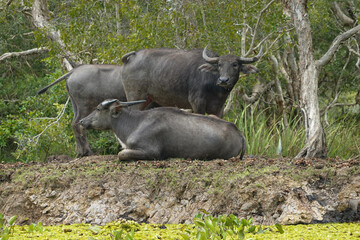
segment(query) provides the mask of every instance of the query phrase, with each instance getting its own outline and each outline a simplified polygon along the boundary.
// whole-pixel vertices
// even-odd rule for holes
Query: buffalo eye
[[[235,68],[239,67],[239,64],[235,62],[231,65]]]

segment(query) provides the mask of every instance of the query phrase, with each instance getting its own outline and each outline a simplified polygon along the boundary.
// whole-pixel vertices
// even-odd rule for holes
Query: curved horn
[[[137,52],[133,51],[131,52],[130,52],[122,56],[121,60],[124,64],[128,63],[129,60],[128,57],[135,54]]]
[[[120,103],[121,106],[130,106],[138,104],[144,103],[148,100],[136,100],[138,101],[123,102]]]
[[[259,53],[254,57],[250,58],[240,57],[238,57],[238,60],[242,63],[247,64],[255,62],[258,60],[259,60],[263,53],[262,50],[263,50],[263,46],[261,46]]]
[[[216,63],[220,60],[219,59],[218,57],[210,57],[206,54],[207,48],[209,46],[206,46],[203,51],[202,56],[205,61],[209,63]]]
[[[106,100],[101,103],[101,106],[106,109],[107,108],[113,103],[119,100],[115,99],[112,99],[110,100]]]

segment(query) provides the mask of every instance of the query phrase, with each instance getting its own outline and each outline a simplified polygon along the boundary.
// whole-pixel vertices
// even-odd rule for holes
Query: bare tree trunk
[[[306,143],[302,150],[298,154],[295,158],[306,157],[319,157],[324,158],[328,156],[328,152],[327,147],[325,133],[321,123],[319,106],[318,101],[318,79],[321,68],[328,64],[338,49],[341,43],[355,34],[360,30],[360,25],[359,25],[336,37],[326,53],[318,60],[314,61],[312,39],[309,17],[307,10],[307,0],[283,0],[284,10],[290,13],[294,22],[298,39],[299,69],[301,83],[300,102],[300,106],[304,116],[306,139]]]
[[[121,23],[119,11],[120,11],[120,5],[117,1],[115,4],[115,8],[116,24],[116,30],[118,35],[122,34],[121,33]]]
[[[320,112],[318,102],[318,79],[319,71],[315,63],[313,56],[313,50],[311,30],[307,9],[307,0],[283,0],[284,5],[286,10],[290,12],[295,25],[296,31],[298,37],[299,67],[301,85],[300,98],[300,106],[304,116],[306,139],[306,143],[302,150],[298,154],[296,158],[304,157],[308,158],[313,157],[317,157],[324,158],[328,156],[327,144],[326,143],[325,133],[322,126],[320,118]]]

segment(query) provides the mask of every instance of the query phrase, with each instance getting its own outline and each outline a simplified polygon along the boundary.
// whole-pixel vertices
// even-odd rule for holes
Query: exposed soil
[[[332,222],[355,222],[360,220],[360,175],[360,159],[341,160],[337,159],[305,159],[295,160],[287,158],[274,159],[263,157],[255,157],[245,156],[244,161],[235,158],[227,160],[198,161],[179,159],[173,159],[161,161],[143,161],[119,162],[116,155],[96,156],[73,159],[65,155],[50,156],[48,163],[24,163],[0,164],[0,212],[7,217],[18,215],[20,224],[27,224],[40,221],[44,224],[69,224],[83,222],[97,224],[102,224],[122,218],[140,222],[161,223],[190,223],[201,208],[214,215],[225,214],[234,214],[242,218],[253,217],[256,224],[270,224],[279,223],[286,224]]]

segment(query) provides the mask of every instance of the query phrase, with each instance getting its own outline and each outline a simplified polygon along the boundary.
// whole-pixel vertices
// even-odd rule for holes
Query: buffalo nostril
[[[225,83],[229,82],[229,78],[227,77],[220,77],[219,80],[219,82],[224,83]]]

